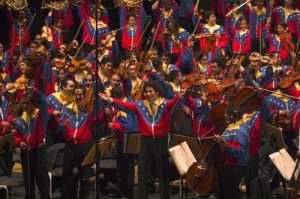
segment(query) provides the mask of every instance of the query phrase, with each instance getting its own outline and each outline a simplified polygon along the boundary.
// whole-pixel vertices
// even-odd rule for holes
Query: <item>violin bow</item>
[[[278,92],[263,88],[259,88],[259,89],[272,93],[280,95],[286,97],[294,99],[299,100],[300,98],[295,97],[287,94],[282,93],[278,93]]]
[[[160,24],[160,20],[157,25],[157,27],[154,35],[149,49],[152,49],[153,46],[155,41],[156,35],[157,35]]]
[[[21,44],[23,40],[28,31],[32,24],[32,23],[34,20],[36,16],[36,13],[35,13],[32,18],[27,28],[24,33],[24,34],[20,40],[20,42]]]
[[[152,18],[148,18],[150,19],[148,20],[146,25],[139,39],[136,44],[136,47],[138,45],[142,38],[145,32],[149,26],[152,20]],[[131,50],[132,50],[132,49],[131,48]]]
[[[82,19],[80,24],[74,37],[73,36],[73,40],[77,40],[76,39],[83,24],[84,20]]]
[[[87,40],[88,36],[88,34],[82,42],[80,46],[74,56],[73,59],[75,59],[82,47],[86,40]],[[95,30],[93,34],[92,38],[94,38],[96,30]]]

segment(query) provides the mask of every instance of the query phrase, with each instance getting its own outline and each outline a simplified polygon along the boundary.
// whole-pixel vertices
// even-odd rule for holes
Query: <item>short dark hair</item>
[[[171,82],[175,80],[178,76],[179,74],[179,70],[173,70],[169,72],[168,76],[168,80]]]
[[[124,96],[123,90],[121,86],[115,86],[117,87],[113,87],[111,90],[111,97],[119,99],[122,99]]]
[[[101,60],[101,64],[104,65],[109,62],[113,62],[112,59],[108,58],[109,57],[105,57]]]
[[[161,59],[162,58],[157,57],[153,59],[152,64],[155,69],[157,69],[160,65],[161,67],[163,63]]]
[[[74,90],[74,91],[78,89],[81,89],[85,95],[86,91],[86,87],[81,84],[76,84]]]
[[[66,77],[62,79],[61,82],[61,88],[63,88],[67,86],[68,85],[68,81],[74,81],[74,80],[68,77]]]
[[[133,18],[137,19],[137,17],[134,13],[130,12],[129,12],[126,17],[126,20],[129,20],[130,17],[135,17]]]
[[[204,14],[204,18],[207,22],[209,18],[211,15],[216,15],[214,10],[209,10],[205,12]]]
[[[147,82],[144,84],[144,92],[145,92],[147,87],[151,87],[152,88],[157,92],[160,94],[158,94],[161,98],[164,94],[164,90],[162,86],[160,85],[158,81],[154,80],[151,80]]]

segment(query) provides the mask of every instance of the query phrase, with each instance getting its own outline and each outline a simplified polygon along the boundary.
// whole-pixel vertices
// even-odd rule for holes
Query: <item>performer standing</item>
[[[239,124],[236,120],[232,121],[232,118],[236,117],[238,119],[241,115],[239,116],[236,114],[238,111],[237,107],[233,106],[228,106],[225,115],[225,120],[230,123],[225,131],[220,135],[216,135],[215,140],[223,146],[225,150],[225,159],[221,165],[218,169],[219,189],[220,192],[219,195],[221,199],[241,199],[241,193],[239,187],[239,185],[244,174],[249,160],[249,136],[246,129],[243,124]]]
[[[171,123],[171,113],[173,109],[178,104],[178,102],[185,92],[182,92],[171,100],[167,100],[161,97],[164,91],[157,81],[149,81],[144,84],[144,91],[146,100],[142,100],[132,103],[127,103],[114,98],[110,98],[107,94],[99,93],[100,97],[110,103],[118,109],[126,112],[131,111],[137,113],[138,117],[138,129],[142,136],[141,139],[140,153],[138,167],[138,182],[139,180],[137,198],[148,199],[148,177],[152,163],[155,162],[158,172],[160,192],[161,198],[170,198],[168,188],[169,184],[168,175],[168,140]]]
[[[79,86],[74,89],[75,101],[71,102],[70,104],[63,108],[62,115],[60,118],[59,131],[64,134],[64,139],[66,143],[64,152],[63,169],[63,175],[62,179],[63,183],[62,192],[62,199],[70,199],[74,198],[74,192],[72,192],[72,175],[74,167],[77,167],[79,175],[80,181],[80,189],[79,193],[81,198],[88,198],[89,194],[89,182],[82,179],[89,174],[89,168],[81,166],[81,164],[91,147],[92,135],[92,125],[94,121],[93,113],[87,113],[85,105],[81,105],[81,103],[84,99],[86,90],[83,86]]]
[[[35,88],[31,88],[34,90],[33,96],[32,93],[27,93],[28,99],[27,98],[23,100],[23,108],[23,112],[21,116],[17,119],[15,123],[15,127],[16,131],[13,137],[15,145],[21,149],[21,163],[23,172],[23,176],[25,185],[25,199],[35,199],[35,182],[37,185],[39,190],[40,198],[46,199],[50,198],[47,170],[44,141],[46,129],[49,116],[47,106],[47,102],[45,97],[40,91],[36,91]],[[39,108],[35,107],[37,102],[38,107]]]

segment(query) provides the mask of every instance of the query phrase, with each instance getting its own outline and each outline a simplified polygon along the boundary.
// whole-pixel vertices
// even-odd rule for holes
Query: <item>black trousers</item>
[[[77,167],[80,181],[80,187],[79,194],[81,199],[87,199],[89,196],[89,187],[90,183],[87,181],[83,180],[84,176],[90,174],[90,168],[88,167],[82,167],[81,164],[91,147],[91,146],[90,142],[86,143],[74,144],[76,143],[67,142],[65,146],[64,155],[63,167],[62,186],[62,198],[65,199],[71,199],[76,198],[76,191],[73,190],[73,171],[74,167]]]
[[[129,198],[133,198],[134,174],[134,155],[130,154],[127,154],[123,153],[123,149],[124,141],[118,141],[117,144],[117,184],[120,191],[124,197]]]
[[[240,193],[239,185],[244,174],[246,167],[244,166],[222,166],[218,168],[219,188],[219,198],[222,199],[241,199],[241,191]]]
[[[35,199],[35,181],[37,185],[39,190],[40,196],[40,198],[47,199],[51,198],[50,197],[49,186],[48,180],[47,169],[46,161],[45,150],[46,149],[43,147],[38,148],[27,151],[21,150],[21,163],[23,172],[23,176],[25,185],[25,199]]]
[[[249,161],[246,170],[245,174],[246,190],[246,194],[247,198],[251,198],[251,183],[256,177],[257,179],[259,168],[259,154],[257,154],[249,158]]]
[[[168,165],[168,135],[161,138],[155,138],[143,136],[141,138],[141,143],[139,159],[138,168],[138,189],[136,198],[139,199],[141,198],[146,199],[148,198],[148,178],[151,166],[154,161],[158,172],[159,186],[160,195],[162,199],[169,199],[169,188]]]

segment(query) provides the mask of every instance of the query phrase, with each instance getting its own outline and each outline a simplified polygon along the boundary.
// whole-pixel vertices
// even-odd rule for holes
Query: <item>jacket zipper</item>
[[[76,114],[76,120],[75,129],[76,127],[74,134],[74,143],[76,144],[77,143],[76,138],[76,136],[78,128],[78,114]]]

